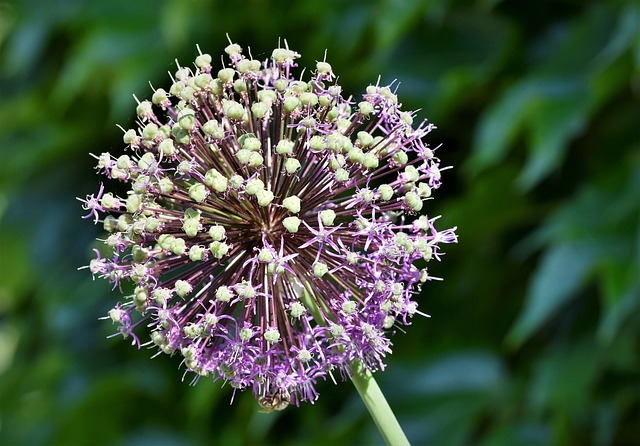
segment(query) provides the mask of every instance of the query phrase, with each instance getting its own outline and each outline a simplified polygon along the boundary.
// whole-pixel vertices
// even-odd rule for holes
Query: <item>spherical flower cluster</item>
[[[192,68],[178,68],[168,92],[159,88],[137,106],[138,128],[123,133],[128,152],[116,158],[107,152],[97,156],[99,173],[130,188],[121,196],[103,189],[81,201],[88,217],[104,224],[109,255],[98,254],[88,267],[93,274],[108,280],[125,295],[109,313],[122,335],[141,345],[134,329],[145,324],[151,332],[147,344],[165,353],[180,356],[187,371],[223,380],[236,389],[250,388],[265,409],[280,409],[291,403],[316,400],[316,381],[334,372],[347,377],[355,360],[371,371],[382,369],[384,356],[391,351],[388,335],[419,311],[413,297],[419,284],[431,278],[425,263],[439,256],[439,244],[456,241],[454,229],[436,230],[433,219],[419,213],[441,180],[439,161],[422,139],[434,126],[425,122],[413,127],[414,113],[403,111],[393,91],[387,86],[369,85],[360,102],[344,96],[329,63],[319,61],[306,82],[291,75],[299,54],[287,48],[278,48],[263,62],[245,56],[240,46],[232,43],[225,49],[230,61],[214,71],[209,54],[199,54]]]

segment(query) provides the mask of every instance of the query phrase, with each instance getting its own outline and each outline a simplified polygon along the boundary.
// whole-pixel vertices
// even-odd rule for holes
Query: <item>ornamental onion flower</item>
[[[370,371],[384,369],[384,357],[392,351],[389,335],[419,312],[414,297],[423,282],[432,278],[425,265],[440,256],[440,244],[456,241],[454,229],[436,230],[436,219],[420,214],[441,180],[439,160],[423,139],[434,127],[426,121],[414,126],[414,112],[403,111],[391,86],[370,85],[360,100],[344,96],[329,63],[320,60],[305,81],[293,74],[299,54],[287,48],[276,48],[266,62],[246,57],[241,47],[231,43],[226,49],[229,61],[214,69],[210,55],[198,54],[192,67],[178,67],[169,91],[159,88],[137,106],[137,128],[123,132],[128,152],[116,158],[107,152],[97,156],[99,173],[126,186],[126,194],[107,193],[102,183],[97,194],[81,200],[89,218],[104,225],[108,255],[98,254],[88,267],[94,275],[106,279],[125,296],[108,314],[124,337],[167,354],[179,356],[188,372],[226,381],[235,389],[250,389],[263,407],[270,410],[317,399],[316,382],[321,378],[350,375],[355,361]],[[144,342],[138,337],[145,329],[150,338]]]

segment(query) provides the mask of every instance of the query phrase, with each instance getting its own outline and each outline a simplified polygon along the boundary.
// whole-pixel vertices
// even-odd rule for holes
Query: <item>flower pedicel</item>
[[[439,259],[439,244],[456,241],[454,229],[436,230],[434,217],[418,216],[430,195],[440,184],[439,161],[422,139],[434,126],[423,122],[413,128],[413,113],[402,111],[391,88],[371,84],[360,102],[344,97],[328,62],[318,62],[307,82],[292,75],[299,53],[278,47],[265,62],[247,58],[239,46],[231,43],[226,49],[230,62],[215,70],[208,54],[199,54],[193,68],[178,68],[169,92],[159,89],[137,106],[138,128],[124,132],[128,153],[117,158],[106,152],[97,157],[99,173],[130,188],[122,197],[103,189],[82,201],[88,217],[104,224],[109,255],[91,260],[89,268],[93,274],[108,280],[126,296],[109,313],[122,335],[142,344],[133,330],[149,326],[151,346],[164,353],[181,356],[187,371],[225,381],[237,389],[250,388],[266,411],[317,399],[316,381],[336,371],[344,378],[350,375],[356,362],[371,371],[384,368],[383,358],[391,351],[388,335],[419,311],[413,297],[422,282],[431,279],[424,265],[433,258]]]

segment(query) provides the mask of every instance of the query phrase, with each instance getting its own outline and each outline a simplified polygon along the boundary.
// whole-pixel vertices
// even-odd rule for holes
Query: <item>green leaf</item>
[[[531,282],[527,295],[526,305],[508,334],[506,340],[507,344],[513,347],[518,347],[532,335],[546,322],[566,303],[571,299],[595,264],[597,260],[598,249],[589,244],[565,243],[553,247],[545,253],[539,266]]]
[[[556,82],[545,82],[544,87],[541,92],[542,99],[538,100],[530,117],[529,148],[529,157],[518,180],[519,185],[525,190],[531,188],[558,166],[563,159],[572,139],[583,130],[588,116],[589,106],[589,96],[586,84],[578,78],[573,80],[566,80],[560,79]]]

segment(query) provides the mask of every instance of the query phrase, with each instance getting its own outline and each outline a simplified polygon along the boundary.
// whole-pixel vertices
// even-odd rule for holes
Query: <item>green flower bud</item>
[[[191,73],[189,69],[184,67],[180,67],[176,72],[175,75],[175,79],[182,81],[186,80],[190,77]]]
[[[344,313],[347,314],[351,314],[355,312],[356,310],[357,305],[355,301],[346,301],[342,303],[341,307]]]
[[[242,176],[235,174],[230,177],[228,182],[230,187],[237,190],[241,188],[244,182],[244,180]]]
[[[107,209],[112,209],[116,210],[120,208],[122,204],[120,200],[111,193],[109,192],[103,195],[100,201],[101,206]]]
[[[290,216],[292,217],[287,217],[283,219],[283,225],[287,230],[288,232],[295,233],[298,231],[301,220],[294,216]]]
[[[221,82],[225,84],[229,84],[232,83],[235,75],[235,70],[231,68],[225,68],[218,71],[218,78]]]
[[[266,248],[262,248],[259,252],[258,256],[258,260],[264,263],[269,263],[273,261],[273,256],[270,250]]]
[[[198,337],[199,333],[199,329],[198,325],[193,323],[188,323],[183,329],[184,334],[187,338],[194,339]],[[181,352],[184,357],[188,359],[192,359],[195,355],[195,349],[192,346],[181,348]]]
[[[299,106],[300,102],[298,98],[294,97],[289,97],[284,100],[283,104],[283,108],[285,112],[290,113],[292,112]]]
[[[246,327],[243,327],[240,331],[239,336],[241,340],[245,342],[249,340],[253,337],[253,332],[250,328]]]
[[[190,86],[186,86],[179,92],[178,97],[179,97],[183,100],[189,102],[193,99],[195,93],[195,89],[194,88]]]
[[[422,209],[423,205],[422,200],[418,194],[412,191],[410,191],[405,194],[404,201],[406,205],[414,211],[418,212]]]
[[[327,114],[327,118],[329,122],[334,122],[339,114],[339,110],[337,107],[333,107]]]
[[[316,94],[309,92],[305,92],[301,94],[299,98],[302,105],[306,107],[307,106],[315,107],[318,103],[318,97]]]
[[[406,182],[414,182],[418,180],[420,175],[420,173],[414,166],[410,165],[405,167],[404,171],[403,176]]]
[[[201,73],[194,78],[194,85],[200,89],[206,89],[213,83],[213,79],[209,73]]]
[[[265,186],[263,182],[258,178],[254,178],[250,180],[246,184],[245,188],[245,192],[250,195],[256,195],[259,191],[264,190]]]
[[[186,249],[186,243],[184,239],[178,238],[174,238],[173,244],[171,250],[175,255],[182,255],[185,253]]]
[[[145,222],[145,230],[148,232],[155,232],[159,229],[160,225],[160,221],[158,218],[154,217],[148,217]]]
[[[223,114],[230,119],[235,120],[240,120],[243,118],[245,111],[243,106],[239,103],[235,101],[227,100],[223,102]]]
[[[335,171],[335,177],[336,181],[341,182],[347,182],[349,179],[349,172],[342,168],[340,168]]]
[[[196,119],[195,114],[193,110],[189,108],[185,108],[179,112],[178,117],[178,122],[181,128],[187,131],[192,130],[195,126],[197,120]]]
[[[244,282],[240,283],[237,289],[236,290],[239,296],[244,299],[252,299],[255,297],[256,293],[254,289],[248,282],[244,281]]]
[[[294,146],[294,142],[287,140],[280,140],[276,146],[276,152],[279,154],[283,155],[290,154],[292,151]]]
[[[195,237],[198,233],[198,231],[200,228],[200,224],[198,220],[196,219],[188,218],[186,219],[185,219],[183,223],[182,228],[187,236],[191,237]]]
[[[204,181],[206,185],[212,188],[217,192],[221,193],[226,191],[228,186],[228,182],[227,178],[222,175],[222,174],[215,169],[210,169],[205,175]]]
[[[187,131],[181,127],[179,123],[175,123],[171,129],[171,133],[175,140],[179,143],[184,144],[188,144],[190,140],[188,131]]]
[[[175,291],[178,296],[183,297],[190,293],[192,291],[192,287],[190,283],[184,280],[177,280],[175,283],[174,287]]]
[[[256,197],[259,205],[264,207],[269,205],[273,200],[274,198],[274,193],[268,190],[261,190],[256,193]]]
[[[264,161],[264,159],[260,153],[256,152],[251,152],[247,164],[251,167],[258,167],[262,165]]]
[[[327,146],[324,136],[316,135],[312,137],[311,138],[309,142],[309,148],[312,150],[317,152],[322,150],[326,148]]]
[[[270,108],[270,106],[263,102],[256,102],[251,106],[251,110],[253,115],[256,119],[262,119],[267,116],[267,114]]]
[[[264,335],[263,335],[265,340],[270,344],[274,344],[278,342],[281,338],[280,334],[278,330],[274,328],[270,328],[265,331]]]
[[[361,148],[354,146],[349,150],[348,155],[348,159],[354,163],[362,163],[362,162],[364,158],[364,154]]]
[[[178,96],[182,90],[183,89],[185,88],[185,84],[181,82],[177,82],[173,84],[172,84],[169,92],[171,95]]]
[[[410,113],[406,112],[399,112],[398,114],[403,122],[409,126],[411,126],[413,123],[413,118]]]
[[[168,300],[170,300],[172,294],[172,290],[165,288],[156,288],[153,292],[153,297],[156,302],[161,305],[165,304]]]
[[[298,302],[291,303],[290,312],[293,318],[299,318],[305,314],[306,313],[306,309],[302,304]]]
[[[208,54],[202,54],[198,56],[197,56],[195,60],[195,65],[199,68],[206,68],[210,66],[211,65],[212,57]]]
[[[289,84],[288,80],[284,78],[279,78],[281,79],[277,79],[274,83],[274,86],[278,92],[283,92],[287,89]]]
[[[251,72],[255,72],[260,70],[261,65],[259,61],[247,59],[239,60],[236,65],[236,69],[237,69],[239,73],[244,74]]]
[[[311,129],[311,130],[315,129],[317,125],[317,121],[313,118],[312,117],[308,117],[301,120],[299,123],[301,127],[297,129],[298,133],[304,132],[306,130],[303,128]]]
[[[325,95],[327,94],[319,96],[319,104],[323,107],[328,107],[332,102],[333,98],[329,95]]]
[[[145,278],[147,273],[148,273],[148,270],[145,265],[139,264],[135,264],[131,270],[130,275],[131,278],[134,283],[138,283],[142,282]]]
[[[246,134],[237,139],[243,149],[252,151],[256,151],[260,150],[261,144],[260,140],[252,134]]]
[[[378,187],[378,191],[380,195],[380,198],[384,201],[389,201],[392,197],[394,192],[392,187],[386,184],[383,184]]]
[[[335,171],[336,170],[344,166],[346,162],[345,157],[341,154],[333,154],[330,159],[330,168]]]
[[[401,150],[398,150],[393,156],[393,161],[398,164],[402,165],[407,163],[408,161],[408,157],[407,153]]]
[[[294,195],[293,195],[284,199],[282,203],[285,208],[289,211],[293,213],[299,213],[300,211],[301,206],[301,202],[300,198]]]
[[[293,92],[297,95],[299,95],[303,93],[308,90],[308,85],[306,82],[297,80],[290,83]]]
[[[284,166],[287,173],[291,175],[295,173],[301,166],[300,162],[297,159],[293,158],[287,158],[285,161]]]
[[[142,199],[140,195],[136,194],[131,194],[127,197],[126,204],[126,208],[128,213],[134,214],[140,211],[142,204]]]
[[[288,49],[278,48],[273,50],[271,57],[276,63],[281,64],[288,60],[292,60],[300,56],[293,51]]]
[[[423,182],[419,183],[418,184],[418,194],[423,198],[429,198],[431,195],[431,189],[427,183],[421,183]]]
[[[170,178],[166,177],[164,177],[160,179],[159,184],[159,188],[161,193],[164,194],[170,194],[174,189],[174,185]]]
[[[164,89],[160,88],[156,90],[152,96],[152,101],[154,105],[161,106],[166,106],[169,101],[167,92]]]
[[[216,300],[220,302],[228,302],[232,299],[234,294],[232,290],[226,286],[221,286],[216,290],[215,297],[216,295]]]
[[[242,53],[242,49],[238,44],[234,44],[232,43],[226,47],[224,51],[230,56],[234,56],[238,55]]]
[[[103,227],[105,231],[109,232],[113,232],[117,227],[117,220],[114,216],[110,215],[109,215],[107,216],[106,216],[103,223]]]
[[[311,360],[312,359],[312,355],[311,354],[308,350],[303,348],[304,349],[300,349],[296,358],[302,362],[307,362]]]
[[[359,113],[364,116],[367,117],[374,111],[374,109],[373,105],[368,102],[364,101],[358,104]]]
[[[222,259],[228,252],[230,247],[226,243],[218,241],[213,241],[209,246],[211,252],[214,257],[218,259]]]
[[[190,260],[194,262],[203,260],[205,256],[205,248],[201,246],[195,245],[193,245],[189,250],[189,256]]]
[[[325,75],[332,75],[332,68],[330,64],[326,62],[317,62],[316,65],[316,69],[318,74]]]
[[[377,156],[373,153],[369,152],[365,154],[364,153],[364,158],[362,162],[363,166],[367,169],[369,170],[373,170],[379,167],[379,160]]]
[[[218,140],[224,138],[224,130],[218,121],[214,120],[209,120],[202,126],[202,130],[213,138]]]
[[[140,306],[144,305],[147,301],[149,296],[147,292],[144,288],[140,287],[136,287],[134,291],[133,297],[133,301],[136,306]]]
[[[336,324],[332,324],[330,328],[331,334],[335,337],[340,337],[345,334],[345,330],[343,326]]]
[[[372,135],[365,131],[361,131],[357,133],[357,138],[363,147],[368,147],[372,145],[374,141]]]
[[[175,147],[172,139],[164,139],[158,146],[158,148],[161,154],[165,157],[171,157],[175,152]]]
[[[142,263],[147,260],[149,254],[148,250],[139,245],[133,245],[131,253],[132,255],[133,261],[137,263]]]
[[[159,131],[159,127],[154,123],[149,123],[143,128],[142,132],[142,136],[145,140],[150,141],[152,140],[158,135]]]
[[[216,325],[218,321],[218,317],[215,314],[209,313],[205,315],[204,322],[205,327],[212,327]]]
[[[235,154],[238,160],[241,164],[248,164],[250,160],[251,156],[254,152],[252,152],[246,149],[240,149]]]
[[[371,202],[375,197],[374,193],[370,189],[364,188],[357,193],[357,195],[363,202],[367,203],[367,204]]]
[[[172,236],[168,234],[161,234],[158,238],[157,240],[158,244],[163,250],[170,251],[172,250],[175,241],[175,237]]]
[[[129,156],[127,155],[122,155],[117,159],[116,164],[117,168],[125,170],[129,170],[133,164]]]
[[[277,95],[275,91],[271,90],[262,90],[258,91],[258,98],[260,102],[265,104],[266,105],[270,108],[275,101],[277,97]],[[278,79],[281,80],[283,79]]]
[[[209,230],[209,234],[214,241],[220,241],[224,239],[225,237],[225,229],[223,226],[219,226],[215,225],[217,226],[212,226]]]
[[[196,183],[189,187],[189,195],[191,198],[199,203],[203,202],[206,198],[208,194],[208,191],[205,185],[201,183]]]
[[[152,103],[146,100],[139,103],[136,109],[137,116],[140,118],[145,118],[153,115]]]
[[[332,210],[331,209],[327,209],[320,212],[320,218],[324,226],[332,226],[336,217],[336,213]]]
[[[321,262],[316,262],[313,266],[314,275],[319,278],[323,277],[328,271],[328,267],[325,263]]]
[[[153,153],[149,152],[147,152],[143,154],[138,162],[138,167],[143,170],[148,169],[156,164],[157,162]]]
[[[238,79],[234,81],[233,86],[235,92],[240,93],[247,91],[247,85],[245,80],[243,79]]]

